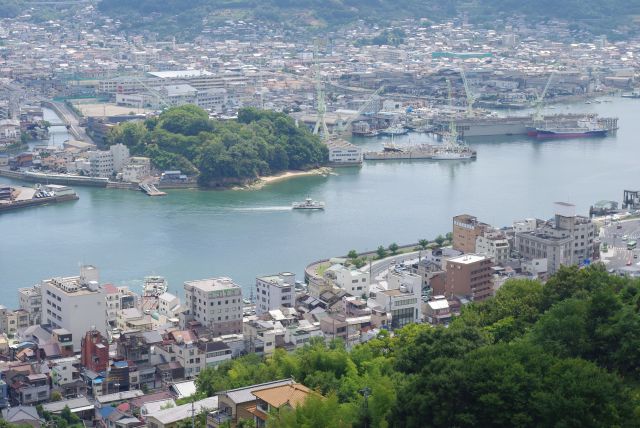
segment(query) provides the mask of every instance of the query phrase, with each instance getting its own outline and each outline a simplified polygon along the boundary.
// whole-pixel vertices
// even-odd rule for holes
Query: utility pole
[[[191,404],[192,421],[191,422],[192,428],[195,428],[195,393],[192,397]]]
[[[368,402],[368,398],[371,392],[371,390],[368,386],[358,391],[363,394],[364,398],[364,405],[365,415],[364,426],[365,428],[369,428],[369,421]]]

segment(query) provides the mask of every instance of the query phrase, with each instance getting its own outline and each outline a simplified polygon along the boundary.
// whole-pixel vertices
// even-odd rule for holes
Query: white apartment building
[[[107,284],[102,287],[104,292],[106,301],[107,321],[111,327],[116,327],[119,312],[125,309],[133,308],[137,306],[137,295],[129,290],[128,286],[115,286],[111,284]]]
[[[39,283],[31,287],[20,288],[18,291],[20,308],[29,313],[30,325],[41,324],[41,311],[42,307],[41,300],[41,287]]]
[[[215,336],[230,334],[242,333],[242,289],[232,279],[224,277],[198,280],[184,282],[185,297],[186,301],[185,305],[191,317],[205,326],[209,327]]]
[[[168,292],[165,292],[158,297],[158,313],[168,318],[176,318],[181,310],[181,303],[180,298]]]
[[[42,300],[42,323],[49,324],[54,328],[63,328],[69,331],[72,335],[74,351],[79,351],[81,339],[88,330],[96,329],[106,336],[107,321],[106,300],[104,291],[99,285],[99,271],[95,266],[81,266],[80,276],[66,277],[59,277],[43,280],[41,284]]]
[[[256,300],[256,314],[260,315],[272,310],[278,309],[281,307],[293,307],[295,300],[295,274],[288,272],[283,272],[276,275],[261,276],[256,278],[256,289],[257,293]]]
[[[336,264],[327,269],[324,274],[325,279],[332,280],[333,284],[353,296],[359,297],[363,295],[368,296],[369,292],[369,273],[365,272],[338,264]]]
[[[129,148],[122,144],[117,144],[110,147],[110,149],[105,151],[100,151],[96,150],[87,152],[87,156],[89,161],[89,172],[91,176],[98,177],[110,177],[115,172],[120,172],[129,161]]]
[[[149,157],[129,157],[129,163],[124,166],[122,170],[122,180],[126,182],[134,183],[138,183],[142,181],[151,175],[151,163]]]
[[[482,235],[476,238],[476,253],[484,255],[492,259],[495,264],[500,264],[504,263],[509,259],[510,251],[510,245],[506,235],[499,231],[492,231],[490,232],[486,232]]]
[[[395,329],[410,323],[420,322],[422,318],[422,302],[421,298],[422,290],[422,280],[421,276],[405,271],[392,271],[388,274],[386,282],[379,283],[380,289],[376,290],[374,299],[370,299],[367,303],[371,306],[380,306],[387,312],[391,314],[391,327]]]

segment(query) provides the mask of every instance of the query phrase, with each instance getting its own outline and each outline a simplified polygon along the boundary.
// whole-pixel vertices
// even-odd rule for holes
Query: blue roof
[[[109,417],[109,415],[115,411],[116,411],[116,407],[106,406],[100,409],[100,414],[103,419],[105,419]]]
[[[128,367],[128,362],[126,361],[117,361],[113,363],[114,366],[118,368],[124,368]]]

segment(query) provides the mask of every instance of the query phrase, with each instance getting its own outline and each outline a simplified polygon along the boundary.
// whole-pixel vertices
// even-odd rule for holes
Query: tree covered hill
[[[126,122],[112,129],[107,139],[108,144],[122,143],[129,147],[132,154],[150,157],[154,167],[163,170],[181,170],[188,174],[198,174],[200,185],[205,186],[224,186],[229,184],[244,183],[258,177],[290,169],[299,170],[322,165],[328,161],[328,148],[305,128],[296,126],[294,120],[285,114],[248,108],[241,109],[237,120],[219,121],[210,119],[205,111],[194,105],[186,105],[165,110],[160,116],[141,122]]]
[[[327,399],[312,398],[299,408],[274,414],[268,427],[421,427],[510,427],[639,427],[640,421],[640,281],[609,275],[602,265],[581,269],[574,267],[563,268],[545,284],[528,280],[511,280],[504,284],[493,299],[467,306],[448,328],[417,324],[404,327],[392,336],[386,333],[347,352],[340,341],[314,341],[291,353],[278,348],[274,355],[265,358],[252,354],[203,371],[196,380],[199,396],[210,396],[219,391],[290,377],[323,394]],[[369,391],[366,406],[363,393],[366,387]]]
[[[161,2],[150,0],[131,2],[127,0],[102,0],[99,5],[100,10],[123,21],[130,29],[150,27],[157,29],[174,30],[184,36],[188,31],[197,32],[202,26],[203,18],[209,17],[213,19],[217,16],[224,20],[232,18],[253,19],[280,23],[294,27],[333,27],[354,22],[359,19],[387,23],[394,19],[411,18],[424,18],[436,21],[461,15],[465,11],[471,22],[491,22],[500,17],[515,15],[524,15],[532,19],[561,18],[599,31],[613,30],[617,24],[630,22],[632,15],[640,15],[640,3],[636,0],[567,0],[559,2],[552,0],[340,0],[169,0]],[[144,16],[150,21],[142,25]]]

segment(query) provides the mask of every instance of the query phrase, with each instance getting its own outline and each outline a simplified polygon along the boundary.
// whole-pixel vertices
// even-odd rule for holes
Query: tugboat
[[[325,206],[324,202],[315,201],[310,198],[306,198],[304,202],[294,202],[292,205],[292,209],[297,210],[295,209],[302,210],[324,210]]]

